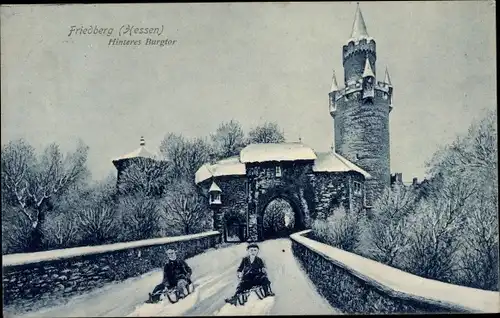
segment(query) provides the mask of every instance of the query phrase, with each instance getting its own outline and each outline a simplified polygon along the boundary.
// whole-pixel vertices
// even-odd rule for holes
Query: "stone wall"
[[[416,276],[388,266],[307,238],[308,231],[291,235],[293,253],[322,296],[334,307],[339,309],[347,314],[383,314],[406,313],[431,313],[498,312],[500,308],[500,293],[487,291],[448,284]]]
[[[193,235],[156,239],[106,245],[66,249],[27,254],[12,254],[3,256],[3,286],[4,306],[29,306],[38,301],[42,301],[52,298],[68,297],[78,293],[89,291],[115,281],[120,281],[146,273],[164,265],[167,247],[177,249],[180,258],[189,258],[217,245],[220,241],[220,232],[208,232]]]
[[[364,185],[364,178],[361,174],[353,172],[345,173],[330,173],[316,172],[312,178],[312,182],[314,190],[315,218],[323,219],[329,216],[333,210],[338,207],[343,206],[346,211],[359,212],[363,207],[363,201],[364,191],[363,186],[360,194],[354,193],[353,188],[353,182],[356,181]]]

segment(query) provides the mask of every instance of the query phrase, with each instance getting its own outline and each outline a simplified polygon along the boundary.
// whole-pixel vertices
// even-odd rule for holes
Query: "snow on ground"
[[[162,279],[161,269],[122,282],[110,284],[95,291],[72,298],[65,304],[17,316],[22,318],[37,317],[71,317],[164,316],[241,315],[283,315],[339,314],[337,310],[331,307],[318,293],[315,288],[300,268],[291,251],[291,242],[287,239],[261,242],[261,256],[268,267],[269,275],[276,296],[261,300],[249,298],[248,303],[243,307],[235,307],[225,303],[225,299],[234,294],[237,284],[236,270],[242,257],[246,255],[246,244],[230,245],[224,248],[210,250],[187,260],[188,264],[193,268],[193,280],[196,286],[195,293],[173,305],[166,300],[158,304],[145,304],[148,294]]]
[[[224,305],[221,309],[216,311],[211,315],[220,316],[237,316],[260,315],[268,315],[274,304],[275,297],[268,297],[262,300],[261,300],[253,293],[249,295],[247,303],[243,306],[236,306],[229,304]]]

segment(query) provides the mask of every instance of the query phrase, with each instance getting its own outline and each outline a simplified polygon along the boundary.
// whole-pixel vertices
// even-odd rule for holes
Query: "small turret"
[[[329,99],[329,107],[330,113],[333,117],[335,115],[336,107],[335,101],[336,97],[336,96],[339,90],[335,74],[335,71],[333,71],[331,89],[330,88]]]
[[[363,99],[372,98],[374,97],[374,88],[375,76],[371,67],[370,62],[368,58],[366,58],[365,63],[365,65],[363,75]]]
[[[393,107],[393,88],[390,77],[387,67],[386,66],[384,82],[385,83],[388,85],[388,92],[387,96],[389,99],[389,111],[391,111]]]
[[[221,193],[222,191],[218,185],[213,181],[211,186],[209,189],[209,204],[212,205],[219,205],[222,203],[221,200]]]
[[[392,86],[392,85],[389,74],[388,69],[386,66],[385,74],[384,83],[385,83]]]

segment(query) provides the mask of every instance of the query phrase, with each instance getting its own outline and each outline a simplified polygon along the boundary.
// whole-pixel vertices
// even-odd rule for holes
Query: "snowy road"
[[[319,295],[314,286],[300,268],[291,251],[291,242],[287,239],[278,239],[261,243],[261,256],[268,267],[269,275],[276,296],[262,300],[252,299],[243,307],[235,307],[225,303],[224,299],[233,294],[237,284],[236,269],[241,259],[246,253],[246,244],[240,244],[216,250],[211,250],[187,260],[188,264],[193,268],[193,278],[198,287],[193,295],[173,305],[165,303],[158,304],[144,304],[148,294],[162,278],[161,269],[119,283],[111,284],[92,292],[73,298],[66,304],[29,313],[18,317],[61,317],[140,316],[176,316],[221,315],[301,315],[324,314],[341,314],[338,310],[334,309]]]

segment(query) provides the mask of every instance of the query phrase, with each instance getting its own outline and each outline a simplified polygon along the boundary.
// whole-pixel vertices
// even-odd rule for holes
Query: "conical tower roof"
[[[214,182],[216,181],[213,181],[210,188],[209,187],[209,192],[222,192],[222,191],[219,186]]]
[[[363,77],[367,77],[372,76],[370,77],[375,77],[375,76],[371,67],[371,65],[368,58],[366,58],[364,71],[363,73]]]
[[[332,80],[331,88],[330,92],[338,91],[339,90],[338,85],[335,74],[335,71],[333,71]]]
[[[351,39],[357,40],[365,38],[369,38],[365,22],[358,3],[352,29],[351,35]]]
[[[148,150],[145,147],[146,144],[143,136],[141,136],[140,143],[140,147],[135,150],[136,151],[131,152],[113,160],[113,161],[117,161],[125,159],[138,158],[136,157],[149,158],[154,159],[154,155]]]
[[[392,85],[391,81],[387,67],[386,66],[385,75],[384,82],[390,85]]]

